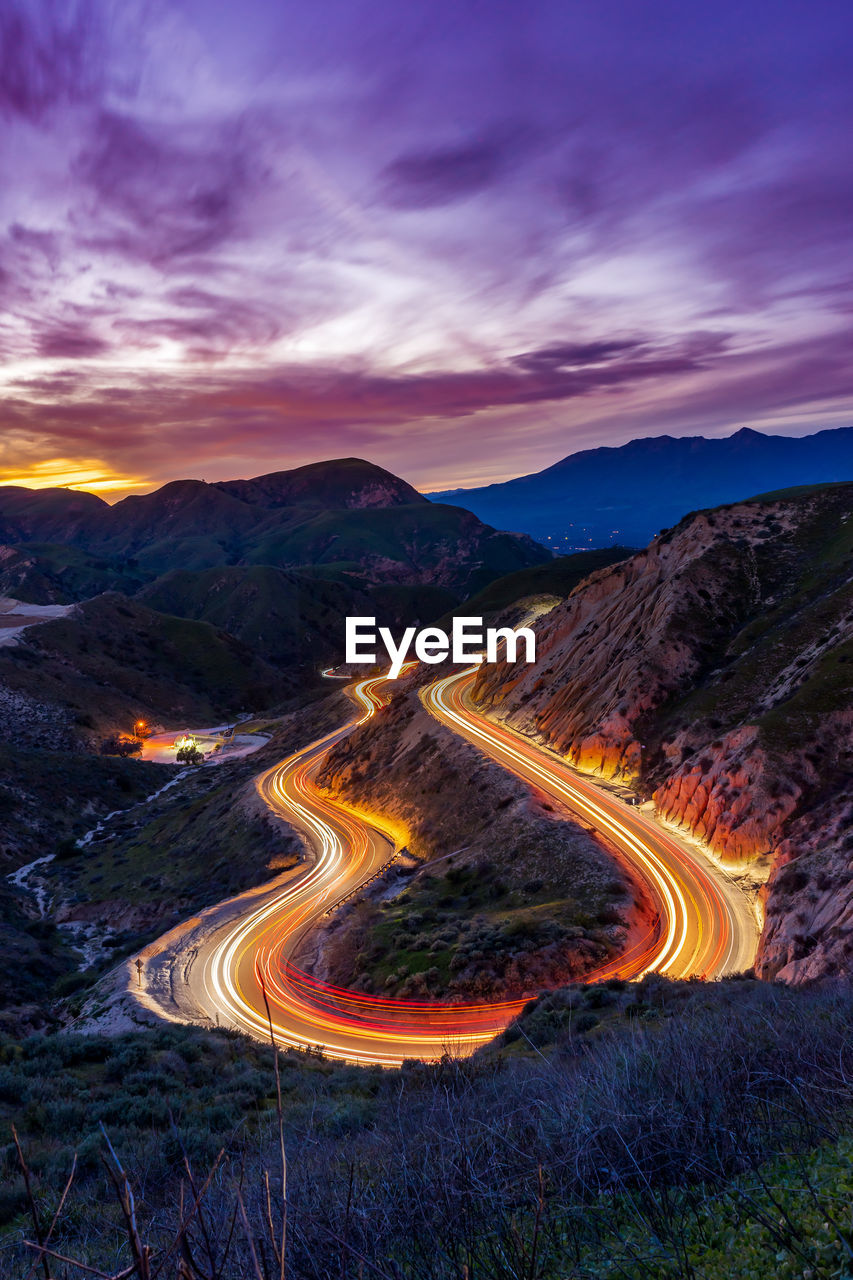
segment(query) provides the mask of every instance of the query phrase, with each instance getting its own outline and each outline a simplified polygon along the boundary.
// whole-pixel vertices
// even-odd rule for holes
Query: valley
[[[584,1256],[623,1256],[611,1237],[614,1186],[633,1221],[637,1159],[655,1212],[687,1161],[736,1205],[738,1178],[760,1161],[762,1171],[837,1129],[823,1086],[842,1090],[850,1004],[834,977],[847,964],[847,743],[851,485],[769,494],[689,516],[638,553],[619,545],[552,559],[480,533],[461,539],[465,518],[453,516],[437,544],[413,547],[408,493],[361,474],[366,501],[391,501],[378,522],[334,466],[311,475],[333,491],[330,525],[348,510],[394,532],[390,558],[290,564],[279,540],[274,564],[248,564],[248,541],[218,542],[218,563],[195,569],[171,560],[170,538],[122,584],[106,545],[67,556],[73,595],[104,572],[102,593],[59,603],[56,568],[29,583],[54,602],[16,605],[13,642],[0,648],[1,710],[7,741],[1,752],[3,1007],[0,1011],[0,1113],[13,1118],[39,1172],[53,1186],[79,1146],[79,1196],[108,1204],[110,1191],[92,1158],[103,1122],[128,1168],[156,1170],[141,1205],[152,1238],[165,1240],[186,1141],[200,1168],[270,1160],[279,1096],[292,1202],[315,1216],[293,1219],[290,1253],[337,1273],[315,1206],[339,1240],[354,1230],[349,1194],[369,1205],[357,1238],[364,1257],[402,1256],[460,1235],[454,1211],[441,1208],[448,1168],[477,1154],[472,1251],[531,1238],[544,1221],[562,1258],[567,1204],[584,1201]],[[419,664],[388,681],[378,666],[340,668],[347,616],[374,618],[393,635],[477,616],[492,628],[533,629],[537,660]],[[228,726],[250,739],[202,764],[173,764],[175,734],[202,725]],[[191,485],[134,524],[141,550],[150,520],[168,519],[186,561],[195,508],[221,499]],[[0,1206],[14,1257],[27,1203],[15,1152],[7,1158],[11,1190]],[[293,496],[281,474],[220,495],[248,507]],[[427,1217],[382,1189],[388,1167],[432,1199]],[[109,1245],[84,1242],[70,1216],[57,1243],[108,1268]],[[514,1208],[482,1234],[497,1162]],[[302,513],[286,507],[290,529],[324,524],[301,488]],[[789,1125],[783,1118],[805,1088],[812,1116]],[[65,1124],[65,1145],[51,1137],[41,1099]],[[503,548],[504,574],[485,563],[482,541]],[[817,1166],[831,1176],[844,1153],[831,1144]],[[566,1181],[565,1140],[581,1179]],[[628,1154],[605,1137],[627,1134]]]
[[[615,547],[513,569],[447,611],[441,568],[412,588],[437,625],[454,632],[473,609],[496,627],[534,627],[538,660],[530,665],[495,655],[463,680],[441,665],[387,685],[394,697],[367,698],[364,720],[345,723],[315,662],[342,650],[346,627],[334,632],[341,610],[376,607],[375,590],[348,570],[337,580],[306,577],[304,568],[230,566],[172,571],[130,597],[112,590],[72,605],[51,605],[0,654],[0,672],[15,733],[35,750],[90,750],[128,734],[129,725],[197,724],[261,713],[273,737],[258,759],[269,762],[301,721],[300,744],[258,789],[263,808],[288,825],[278,869],[288,881],[277,908],[264,903],[239,979],[219,958],[189,995],[195,1010],[264,1033],[252,956],[263,955],[271,991],[283,981],[335,987],[366,1009],[374,999],[454,1008],[509,1004],[568,981],[649,971],[706,976],[758,966],[769,975],[783,935],[792,957],[786,896],[806,888],[817,922],[827,918],[835,950],[848,944],[832,923],[845,909],[830,872],[819,870],[817,898],[800,860],[794,883],[773,834],[821,820],[803,785],[820,757],[838,836],[843,849],[843,731],[827,756],[816,712],[843,677],[848,627],[850,485],[791,491],[687,517],[639,554]],[[192,822],[215,839],[211,797],[234,790],[242,813],[253,763],[233,760],[216,789],[186,779],[161,819],[154,810],[124,851],[119,818],[100,849],[79,860],[70,846],[46,874],[63,920],[122,919],[125,954],[199,907],[208,913],[228,891],[257,891],[274,847],[258,825],[258,859],[232,829],[207,893],[194,903],[186,881],[155,851],[161,839],[189,841],[200,859],[205,843],[189,836]],[[404,482],[348,461],[211,488],[170,491],[167,507],[173,531],[190,529],[211,501],[261,508],[262,522],[298,498],[302,515],[330,500],[355,513],[406,512],[417,506]],[[26,519],[51,536],[92,537],[104,513],[75,496],[14,506],[21,533]],[[299,1033],[281,1022],[284,1040],[319,1043],[344,1056],[345,1039],[323,1041],[316,1009]],[[402,849],[409,885],[391,875],[364,896],[354,891],[387,863]],[[135,539],[150,536],[146,500],[129,500]],[[121,906],[134,864],[142,886],[140,908]],[[310,841],[307,880],[302,884],[295,830]],[[745,901],[739,884],[767,881],[760,904]],[[811,974],[825,944],[813,929],[812,958],[802,972]],[[749,681],[762,671],[759,719]],[[312,718],[328,726],[317,740],[309,735]],[[755,956],[755,911],[765,927]],[[507,791],[504,769],[526,785]],[[481,1040],[508,1020],[503,1008]],[[421,1048],[433,1054],[445,1027]],[[287,619],[321,628],[300,634]],[[461,1043],[462,1011],[450,1017]],[[650,805],[667,826],[649,824]],[[438,879],[429,865],[448,857]],[[809,754],[794,756],[799,734]],[[305,964],[312,977],[292,977]]]
[[[312,1045],[328,1057],[389,1066],[409,1058],[436,1059],[449,1050],[466,1055],[495,1037],[522,1010],[532,991],[519,1000],[475,1004],[399,1001],[346,990],[317,979],[294,964],[294,957],[311,929],[353,891],[388,867],[405,833],[390,820],[322,795],[314,781],[329,751],[359,725],[369,722],[384,705],[383,678],[355,683],[351,692],[363,714],[257,778],[257,789],[268,806],[307,836],[313,856],[308,870],[288,877],[288,883],[223,905],[144,951],[144,988],[138,987],[129,964],[126,991],[166,1018],[235,1026],[264,1041],[271,1035],[282,1045]],[[752,962],[757,934],[755,916],[740,890],[722,874],[613,797],[576,777],[552,758],[489,724],[462,696],[473,680],[468,671],[427,686],[422,697],[433,715],[470,738],[519,776],[607,833],[635,882],[639,881],[654,904],[651,920],[636,922],[629,946],[584,973],[586,981],[640,977],[655,971],[679,977],[713,977],[746,969]]]

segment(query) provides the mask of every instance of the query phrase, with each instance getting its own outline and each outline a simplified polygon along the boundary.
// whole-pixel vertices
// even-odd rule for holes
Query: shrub
[[[126,757],[141,753],[142,744],[139,740],[126,738],[116,735],[102,739],[100,746],[100,754]]]

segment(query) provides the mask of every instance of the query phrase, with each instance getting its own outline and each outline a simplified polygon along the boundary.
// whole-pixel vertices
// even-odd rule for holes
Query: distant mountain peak
[[[294,505],[309,505],[330,509],[362,509],[428,503],[426,499],[409,484],[382,467],[362,459],[352,457],[323,461],[259,476],[252,479],[221,482],[215,487],[246,503],[271,508]]]

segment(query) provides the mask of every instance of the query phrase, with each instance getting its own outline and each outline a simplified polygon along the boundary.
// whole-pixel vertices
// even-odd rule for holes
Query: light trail
[[[753,962],[757,936],[757,924],[748,900],[735,883],[699,852],[695,852],[644,815],[577,773],[555,754],[537,746],[513,731],[486,718],[471,704],[469,696],[476,668],[444,678],[421,692],[424,705],[439,720],[461,734],[526,781],[585,819],[614,846],[634,880],[641,880],[653,899],[665,931],[662,938],[649,929],[644,946],[636,947],[615,966],[620,976],[634,978],[654,970],[675,977],[697,976],[707,978],[748,968]]]
[[[332,746],[386,705],[384,676],[358,681],[347,689],[362,714],[259,776],[255,785],[268,806],[298,829],[315,853],[315,863],[290,885],[221,927],[201,944],[187,984],[198,1005],[258,1039],[269,1040],[270,1024],[278,1045],[318,1047],[329,1057],[392,1066],[408,1058],[435,1059],[447,1052],[468,1053],[495,1037],[523,1008],[528,998],[478,1005],[394,1000],[343,989],[316,979],[291,961],[320,919],[390,862],[400,832],[378,815],[367,815],[320,792],[315,781]],[[421,692],[423,703],[435,717],[542,792],[571,809],[607,837],[634,880],[641,880],[654,905],[654,920],[634,930],[623,953],[586,975],[586,981],[610,977],[637,978],[652,970],[676,976],[714,976],[751,965],[758,933],[746,898],[711,863],[614,796],[576,774],[557,757],[480,714],[468,700],[474,669],[445,677]]]
[[[435,1059],[447,1052],[465,1053],[490,1040],[524,1007],[525,999],[486,1005],[392,1000],[342,989],[317,980],[294,965],[290,958],[328,908],[331,894],[337,903],[389,861],[394,849],[388,828],[375,818],[369,821],[347,806],[320,794],[314,780],[332,746],[355,727],[375,715],[385,705],[383,676],[357,682],[349,691],[362,709],[362,715],[266,772],[257,781],[258,791],[270,807],[302,832],[316,852],[316,862],[298,881],[234,924],[205,957],[202,969],[203,1002],[233,1024],[259,1038],[269,1039],[270,1023],[278,1044],[320,1047],[327,1056],[391,1066],[413,1057]]]

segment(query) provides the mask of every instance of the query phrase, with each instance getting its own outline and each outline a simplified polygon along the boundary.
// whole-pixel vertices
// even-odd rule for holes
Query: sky
[[[184,476],[213,480],[260,474],[334,456],[365,456],[427,490],[474,485],[538,470],[574,451],[651,435],[727,435],[743,426],[792,434],[853,423],[853,5],[833,0],[285,0],[4,0],[0,9],[0,484],[73,484],[113,498]]]

